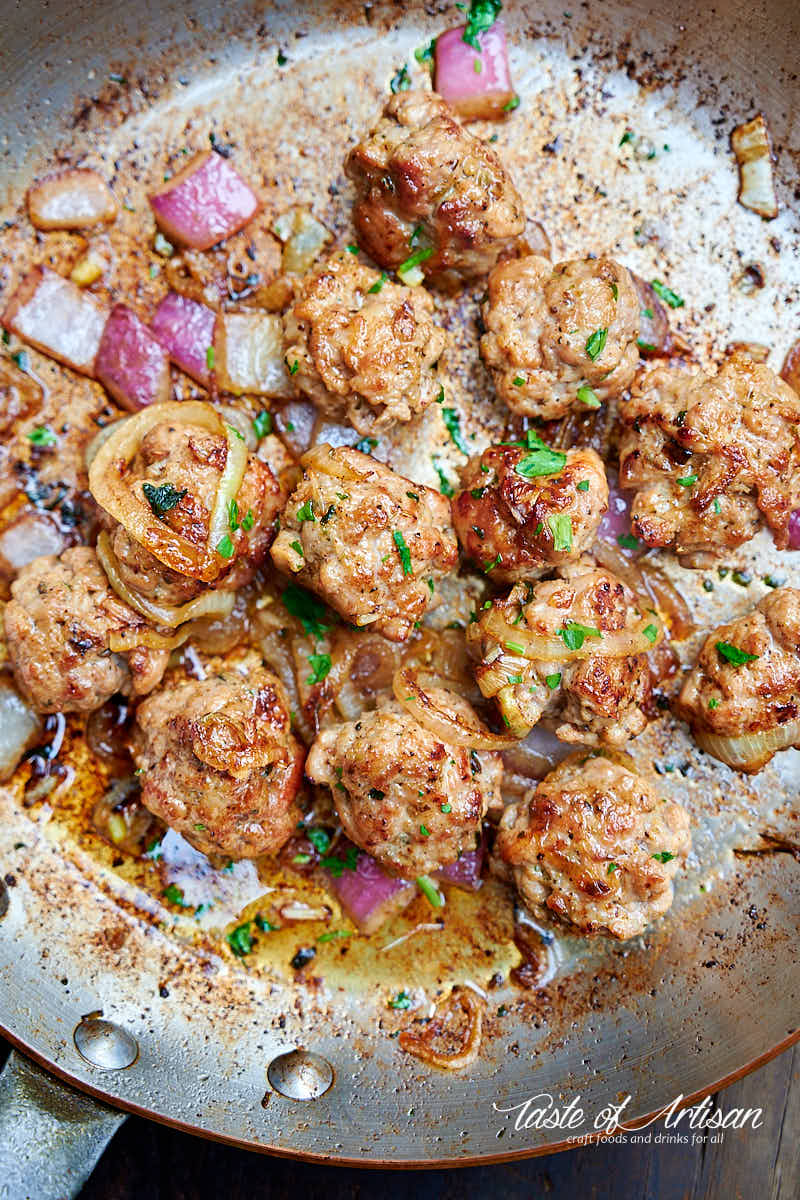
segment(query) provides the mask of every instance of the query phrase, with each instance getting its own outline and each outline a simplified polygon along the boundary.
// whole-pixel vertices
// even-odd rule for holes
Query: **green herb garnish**
[[[460,418],[458,412],[453,408],[446,407],[441,410],[443,420],[452,441],[462,454],[469,458],[470,452],[464,441],[460,426]]]
[[[390,89],[393,94],[410,89],[411,85],[411,81],[408,69],[407,64],[403,64],[396,72],[390,80]]]
[[[651,286],[654,292],[672,308],[675,309],[684,306],[684,299],[679,296],[676,292],[658,280],[651,280]]]
[[[651,857],[655,860],[663,864],[665,864],[672,860],[676,857],[673,853],[666,851],[654,853]]]
[[[601,407],[601,402],[592,388],[587,385],[583,385],[577,389],[577,399],[588,408],[597,409]]]
[[[545,676],[545,685],[551,690],[555,690],[559,685],[563,675],[559,672]]]
[[[556,514],[549,517],[547,522],[553,535],[553,547],[556,552],[568,551],[572,550],[573,538],[572,520],[570,516],[565,514]]]
[[[216,546],[216,550],[219,555],[225,559],[229,559],[233,556],[234,550],[232,541],[229,535],[226,533]]]
[[[306,521],[316,522],[316,518],[313,511],[313,500],[308,500],[297,510],[296,517],[298,522],[302,523]]]
[[[331,668],[331,656],[326,653],[319,654],[315,653],[307,657],[312,671],[306,680],[307,685],[314,685],[322,682],[328,674]]]
[[[585,346],[586,353],[592,362],[597,360],[605,347],[607,339],[608,332],[607,328],[603,328],[594,331],[586,341]]]
[[[380,292],[384,283],[388,278],[388,272],[382,271],[379,277],[368,290],[368,294],[376,294]]]
[[[556,635],[561,637],[567,649],[572,651],[581,649],[586,638],[602,638],[602,634],[598,629],[580,624],[576,622],[568,621],[564,627],[556,631]]]
[[[49,447],[57,444],[57,435],[47,426],[37,426],[28,433],[27,437],[31,444],[38,447]]]
[[[263,410],[257,414],[252,423],[254,432],[257,438],[260,439],[271,433],[273,428],[273,420],[271,412]]]
[[[716,643],[716,648],[721,658],[735,666],[743,665],[748,662],[757,660],[759,656],[744,651],[732,644],[722,641]]]
[[[651,643],[655,643],[658,635],[658,627],[654,624],[650,624],[643,629],[643,634]]]
[[[238,957],[244,957],[252,951],[253,945],[253,940],[251,934],[251,922],[249,921],[237,927],[232,931],[226,935],[226,940],[233,954]]]
[[[400,558],[403,575],[406,576],[413,574],[410,551],[406,543],[404,536],[400,530],[394,530],[392,536]]]
[[[407,1010],[411,1005],[411,1000],[407,992],[404,990],[398,993],[393,999],[389,1001],[389,1006],[398,1010]]]
[[[441,908],[444,902],[441,894],[433,881],[426,875],[420,875],[416,880],[418,886],[430,904],[434,908]]]
[[[282,592],[281,599],[285,607],[290,614],[300,621],[306,634],[315,639],[320,639],[330,630],[331,624],[326,606],[311,593],[295,584],[291,584]]]

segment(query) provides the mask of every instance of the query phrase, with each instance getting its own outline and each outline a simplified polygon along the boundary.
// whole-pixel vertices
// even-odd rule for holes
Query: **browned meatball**
[[[172,567],[168,549],[160,557],[119,524],[112,522],[109,543],[123,584],[135,594],[159,605],[178,606],[198,596],[211,583],[228,589],[243,586],[263,560],[276,529],[276,519],[285,495],[269,466],[254,454],[249,454],[243,479],[235,497],[236,510],[229,510],[225,533],[216,549],[215,578],[201,577],[183,562],[178,570]],[[153,426],[144,436],[124,481],[134,501],[149,508],[167,528],[176,532],[197,548],[207,547],[211,517],[228,454],[226,437],[197,425],[168,419]]]
[[[337,811],[347,836],[393,874],[408,878],[430,873],[475,849],[481,835],[481,823],[490,803],[498,803],[502,765],[498,754],[446,744],[424,728],[395,701],[358,719],[320,733],[311,748],[306,765],[308,777],[331,788]],[[467,702],[456,695],[432,688],[430,694],[438,705],[453,712],[462,722],[475,723],[475,715]]]
[[[467,642],[477,662],[476,678],[483,695],[495,698],[505,724],[515,736],[523,737],[544,717],[561,740],[596,745],[620,746],[645,728],[652,687],[646,652],[661,638],[661,621],[652,613],[642,614],[631,591],[610,572],[583,561],[562,569],[559,578],[535,584],[517,584],[508,595],[487,603],[467,630]]]
[[[473,136],[460,126],[446,102],[431,92],[407,91],[391,97],[366,139],[351,149],[344,169],[357,188],[354,220],[361,246],[384,268],[397,268],[414,253],[432,251],[418,264],[425,276],[438,277],[446,273],[467,280],[485,275],[526,227],[522,201],[493,148]]]
[[[763,768],[778,750],[800,744],[800,589],[782,587],[763,597],[752,612],[713,631],[705,642],[693,669],[689,672],[675,705],[676,713],[688,722],[700,747],[736,768],[753,774]]]
[[[769,368],[737,351],[713,376],[656,364],[645,369],[619,410],[626,426],[620,444],[620,481],[623,487],[638,489],[631,506],[634,532],[650,546],[669,546],[701,564],[703,557],[738,546],[753,536],[761,516],[772,530],[777,547],[787,547],[789,516],[800,504],[800,397]]]
[[[350,252],[342,252],[304,278],[299,297],[284,316],[285,360],[297,392],[311,399],[322,412],[345,416],[362,434],[396,421],[407,422],[439,397],[443,385],[437,368],[446,343],[446,333],[433,322],[433,301],[425,289],[400,286],[376,271],[358,262]]]
[[[301,460],[304,476],[290,497],[281,518],[281,531],[271,550],[275,565],[324,598],[338,613],[356,626],[369,626],[393,641],[404,641],[427,610],[439,603],[434,582],[453,570],[457,562],[457,543],[450,521],[450,503],[436,491],[406,479],[365,454],[350,448],[321,445],[306,453]]]
[[[102,706],[114,693],[142,695],[159,682],[167,663],[168,653],[136,645],[135,636],[148,630],[146,622],[113,592],[92,548],[74,547],[57,556],[39,557],[22,569],[11,587],[12,598],[5,608],[5,629],[9,656],[20,688],[39,712],[92,711]],[[132,648],[115,652],[111,644],[115,636]]]
[[[510,868],[522,901],[538,916],[553,913],[585,935],[605,933],[625,940],[643,932],[649,923],[669,909],[673,899],[673,881],[691,846],[688,814],[680,804],[663,800],[650,783],[629,767],[601,756],[573,755],[548,774],[523,801],[509,805],[503,813],[494,851]]]
[[[631,383],[639,361],[639,299],[629,271],[611,259],[602,258],[562,262],[554,266],[548,259],[534,255],[498,264],[489,277],[489,294],[483,310],[486,331],[481,339],[481,353],[492,374],[498,394],[514,412],[549,420],[561,417],[572,409],[582,411],[619,395]]]
[[[461,488],[452,501],[453,523],[464,553],[486,572],[494,584],[537,578],[554,567],[575,560],[590,547],[608,502],[608,487],[602,461],[593,450],[575,449],[564,453],[551,451],[534,435],[529,434],[526,443],[493,446],[471,459],[461,474]]]
[[[295,800],[302,782],[303,748],[291,733],[289,705],[282,685],[253,652],[237,659],[208,661],[203,679],[188,678],[182,670],[171,673],[162,687],[138,707],[131,751],[141,779],[143,804],[202,852],[244,859],[278,852],[302,817]]]

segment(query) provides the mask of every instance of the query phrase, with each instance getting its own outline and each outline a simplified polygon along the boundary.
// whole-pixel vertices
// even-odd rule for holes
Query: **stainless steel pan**
[[[6,789],[0,798],[0,1026],[17,1046],[60,1078],[115,1106],[245,1147],[304,1158],[365,1165],[464,1164],[542,1152],[562,1143],[564,1134],[543,1129],[515,1132],[503,1109],[541,1091],[565,1101],[579,1092],[588,1113],[630,1093],[629,1118],[651,1113],[678,1096],[698,1096],[760,1063],[798,1038],[800,972],[795,751],[753,783],[697,757],[679,728],[666,722],[641,740],[636,757],[681,765],[662,781],[693,810],[698,857],[669,920],[631,946],[602,947],[527,993],[501,983],[492,993],[481,1059],[465,1075],[433,1073],[398,1051],[385,991],[343,971],[326,982],[297,983],[284,972],[251,972],[140,917],[139,897],[66,835],[42,807],[26,812]],[[776,362],[796,335],[800,311],[797,195],[800,154],[800,87],[796,73],[800,12],[792,1],[612,0],[564,12],[564,0],[507,5],[521,108],[500,132],[500,148],[560,254],[607,248],[646,273],[655,259],[691,299],[684,330],[710,352],[737,338],[772,344]],[[230,138],[252,147],[255,177],[293,192],[339,228],[347,221],[347,193],[340,169],[345,147],[379,104],[395,68],[457,15],[446,4],[225,4],[174,0],[140,4],[4,0],[0,49],[0,202],[13,209],[20,188],[57,152],[75,159],[104,147],[107,171],[137,143],[144,176],[158,169],[158,147],[202,143],[212,117]],[[737,206],[729,130],[759,109],[768,117],[778,154],[782,216],[769,227]],[[0,1086],[0,1113],[18,1112],[21,1079],[28,1114],[41,1090],[18,1063]],[[755,602],[758,585],[750,592],[693,593],[707,620]],[[734,287],[737,263],[764,263],[769,286],[749,298]],[[619,130],[631,127],[657,151],[620,165]],[[466,351],[456,366],[463,389],[479,397],[486,383]],[[762,569],[771,552],[760,543],[733,563]],[[19,1143],[0,1130],[0,1181],[14,1179],[3,1153]],[[448,978],[439,959],[428,969],[430,995]],[[272,1065],[299,1046],[322,1059]],[[108,1131],[99,1114],[89,1160]],[[396,972],[422,969],[416,949]]]

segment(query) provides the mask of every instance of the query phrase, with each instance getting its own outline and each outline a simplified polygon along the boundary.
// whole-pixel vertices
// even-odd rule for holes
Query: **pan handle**
[[[106,1147],[128,1115],[66,1085],[12,1049],[0,1076],[0,1197],[4,1200],[75,1200]]]

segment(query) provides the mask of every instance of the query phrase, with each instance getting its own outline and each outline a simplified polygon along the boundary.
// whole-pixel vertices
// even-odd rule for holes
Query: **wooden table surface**
[[[762,1129],[725,1132],[721,1145],[600,1145],[515,1163],[453,1170],[379,1172],[309,1165],[233,1149],[132,1117],[123,1125],[82,1193],[82,1200],[232,1200],[358,1200],[375,1196],[383,1200],[407,1200],[412,1188],[416,1200],[459,1200],[465,1191],[477,1200],[497,1194],[504,1200],[691,1200],[797,1200],[800,1195],[800,1045],[714,1096],[723,1109],[761,1107],[764,1111]],[[0,1059],[6,1057],[0,1041]]]

